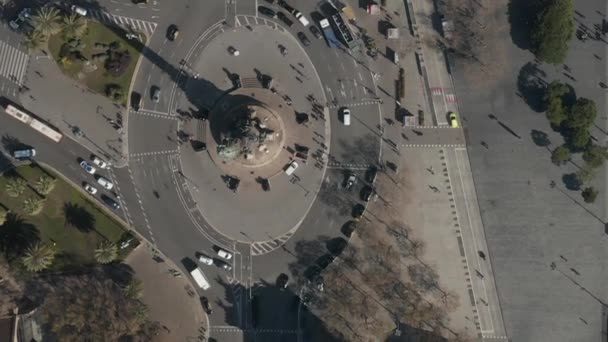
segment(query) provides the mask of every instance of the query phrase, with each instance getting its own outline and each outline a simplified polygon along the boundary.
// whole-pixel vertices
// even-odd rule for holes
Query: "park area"
[[[125,40],[126,32],[119,28],[106,26],[96,21],[86,20],[86,24],[80,32],[69,35],[59,32],[50,36],[48,43],[49,51],[60,68],[65,74],[85,85],[91,90],[101,94],[120,104],[126,104],[127,94],[139,55],[138,51],[130,41]]]
[[[49,270],[61,270],[72,267],[91,265],[104,261],[99,259],[100,246],[111,246],[114,251],[114,259],[121,259],[131,251],[135,244],[123,249],[118,248],[122,242],[132,238],[131,234],[95,204],[83,193],[52,173],[36,164],[21,165],[6,172],[0,178],[0,206],[4,223],[0,228],[0,245],[9,261],[22,255],[26,249],[37,243],[41,243],[52,248],[55,253],[54,262],[49,266]]]

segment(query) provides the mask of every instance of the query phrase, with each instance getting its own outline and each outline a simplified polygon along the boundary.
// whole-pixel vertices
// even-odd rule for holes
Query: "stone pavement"
[[[50,56],[46,56],[37,51],[35,56],[31,57],[25,84],[30,90],[20,94],[20,101],[27,110],[45,120],[59,129],[65,137],[73,139],[91,151],[115,165],[124,163],[122,139],[124,135],[112,127],[110,120],[124,119],[125,109],[101,95],[93,93],[84,86],[64,75]],[[84,133],[84,137],[76,137],[72,130],[77,127]],[[87,159],[89,156],[78,156]]]
[[[188,276],[174,277],[168,270],[172,267],[165,261],[158,262],[153,259],[154,256],[143,243],[132,252],[125,261],[135,272],[135,277],[143,281],[143,296],[142,300],[149,308],[150,321],[158,321],[161,325],[161,332],[155,341],[196,341],[203,331],[201,327],[206,331],[208,336],[209,324],[208,319],[202,308],[199,297],[188,281]]]

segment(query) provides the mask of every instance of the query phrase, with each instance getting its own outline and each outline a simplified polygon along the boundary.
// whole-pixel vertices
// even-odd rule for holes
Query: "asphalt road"
[[[465,121],[468,149],[490,252],[494,265],[497,286],[508,336],[514,341],[603,341],[606,337],[606,319],[605,304],[608,294],[605,287],[607,250],[605,196],[605,169],[600,170],[592,183],[601,192],[596,204],[583,203],[580,192],[566,189],[561,177],[565,174],[576,171],[576,166],[569,165],[559,168],[550,163],[550,151],[562,143],[561,137],[550,128],[544,114],[535,112],[523,101],[527,94],[518,88],[518,77],[523,66],[534,59],[530,53],[515,46],[507,29],[499,36],[494,38],[501,42],[505,56],[494,56],[501,64],[490,63],[485,67],[503,71],[492,85],[472,81],[462,67],[456,66],[453,74],[460,106]],[[574,39],[570,45],[570,51],[565,63],[572,72],[566,72],[562,66],[552,67],[541,65],[545,81],[560,80],[574,86],[577,95],[595,100],[598,110],[597,128],[592,133],[599,143],[606,143],[605,128],[606,93],[598,86],[598,82],[606,82],[606,43],[590,40],[584,43]],[[591,28],[602,21],[606,12],[606,3],[601,1],[576,1],[577,21]],[[551,144],[547,147],[537,146],[531,136],[534,130],[545,133]],[[497,20],[497,27],[508,27],[507,18],[502,11]]]

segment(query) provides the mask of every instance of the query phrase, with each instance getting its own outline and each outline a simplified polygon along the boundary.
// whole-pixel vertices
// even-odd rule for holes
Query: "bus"
[[[63,137],[63,136],[60,132],[37,119],[31,116],[25,112],[10,104],[8,104],[5,109],[5,112],[12,117],[16,119],[29,126],[43,135],[57,143],[59,143]]]

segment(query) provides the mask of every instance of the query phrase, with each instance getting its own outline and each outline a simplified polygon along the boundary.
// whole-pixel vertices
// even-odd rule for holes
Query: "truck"
[[[327,42],[330,47],[339,48],[340,44],[334,33],[333,29],[330,24],[328,19],[324,18],[319,21],[320,26]]]
[[[197,284],[201,289],[206,290],[210,288],[210,285],[208,281],[200,269],[200,268],[197,267],[190,272],[191,275]]]

